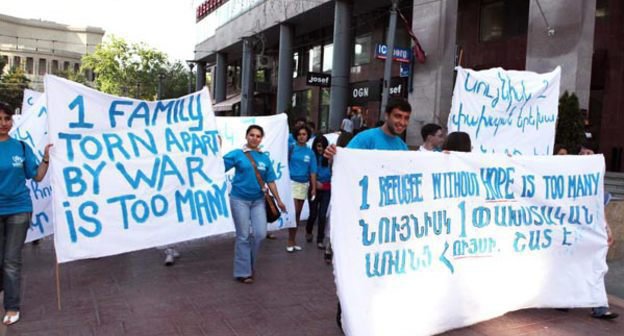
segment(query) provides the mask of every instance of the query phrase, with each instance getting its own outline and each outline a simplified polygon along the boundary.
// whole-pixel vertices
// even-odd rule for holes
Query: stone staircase
[[[614,199],[624,200],[624,173],[607,172],[605,176],[605,191],[610,192]]]

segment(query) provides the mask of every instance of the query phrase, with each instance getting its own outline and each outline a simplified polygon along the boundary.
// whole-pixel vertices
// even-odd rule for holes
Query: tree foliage
[[[97,46],[95,52],[82,57],[82,70],[90,69],[96,73],[95,86],[98,90],[115,95],[135,97],[142,99],[153,99],[157,96],[158,80],[158,75],[166,71],[168,64],[167,57],[165,53],[151,48],[142,43],[128,43],[124,39],[111,36],[108,40]]]
[[[163,85],[162,95],[161,99],[177,98],[186,95],[188,92],[188,85],[189,81],[194,81],[194,78],[187,69],[187,67],[178,60],[170,65],[164,74],[162,85]]]
[[[576,152],[585,141],[585,136],[583,122],[583,117],[580,110],[578,98],[574,93],[570,94],[566,91],[559,99],[559,108],[556,132],[556,143],[562,145],[570,152]]]
[[[6,102],[13,108],[21,107],[24,89],[29,87],[30,80],[26,76],[23,69],[19,67],[12,67],[9,71],[0,78],[0,101]]]

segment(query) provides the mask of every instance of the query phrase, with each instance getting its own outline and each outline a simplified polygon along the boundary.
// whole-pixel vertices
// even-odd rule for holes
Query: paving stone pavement
[[[46,238],[38,246],[26,245],[24,249],[22,316],[21,322],[8,328],[0,326],[0,335],[107,335],[155,335],[310,335],[329,336],[342,334],[335,322],[336,299],[332,268],[323,262],[321,251],[311,244],[304,244],[304,251],[291,254],[285,252],[286,232],[279,232],[275,241],[265,241],[257,267],[256,281],[252,286],[235,282],[231,277],[233,249],[233,237],[215,237],[179,244],[181,256],[173,267],[163,267],[163,250],[151,249],[111,257],[60,264],[61,299],[62,311],[57,309],[54,256],[52,239]],[[575,309],[565,312],[548,309],[530,309],[509,313],[496,319],[446,333],[443,335],[492,336],[550,335],[624,335],[624,316],[615,321],[602,321],[590,318],[588,309]],[[612,310],[624,315],[624,308],[614,306]]]

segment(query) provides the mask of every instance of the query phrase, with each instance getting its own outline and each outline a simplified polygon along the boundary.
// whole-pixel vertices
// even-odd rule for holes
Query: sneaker
[[[608,311],[605,313],[600,315],[592,314],[591,316],[594,318],[606,320],[611,320],[616,318],[620,315],[619,314],[611,312],[612,311]]]
[[[173,257],[177,259],[178,258],[180,257],[180,253],[176,250],[178,249],[172,248],[171,249]]]
[[[294,246],[288,246],[287,245],[286,250],[288,253],[293,253],[295,251]]]
[[[322,250],[325,249],[325,245],[321,242],[320,242],[318,243],[317,244],[317,248]]]
[[[325,252],[324,255],[324,260],[326,264],[331,264],[332,262],[332,254],[327,252]]]
[[[177,250],[176,252],[175,249],[171,248],[167,248],[165,251],[165,260],[164,262],[165,266],[172,266],[175,262],[175,254],[177,254]]]
[[[303,250],[301,246],[295,245],[293,246],[291,247],[293,247],[295,251],[301,251]]]

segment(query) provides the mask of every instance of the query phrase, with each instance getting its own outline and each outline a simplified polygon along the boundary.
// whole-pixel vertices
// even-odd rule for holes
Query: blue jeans
[[[2,267],[3,274],[2,279],[2,284],[4,291],[4,306],[5,310],[20,311],[20,303],[22,254],[22,250],[31,221],[31,212],[20,213],[7,215],[0,215],[0,260]]]
[[[308,220],[306,224],[306,231],[308,234],[312,234],[314,225],[316,220],[318,220],[318,224],[317,243],[323,243],[325,237],[325,233],[326,219],[328,207],[330,202],[331,194],[331,190],[317,190],[316,196],[315,200],[310,202],[310,214]]]
[[[261,241],[266,237],[267,228],[265,204],[264,198],[252,201],[245,200],[230,196],[231,209],[236,231],[234,265],[234,277],[248,277],[253,275],[253,267],[256,260]]]

